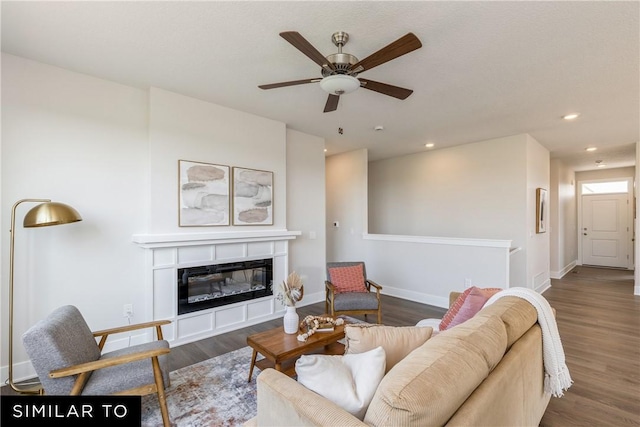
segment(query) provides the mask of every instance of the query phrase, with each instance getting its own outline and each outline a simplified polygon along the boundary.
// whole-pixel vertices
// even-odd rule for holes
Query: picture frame
[[[548,201],[547,194],[547,190],[543,188],[536,188],[536,233],[538,234],[545,233],[547,229],[548,214],[547,209]]]
[[[261,170],[238,167],[233,167],[232,190],[232,197],[233,225],[273,225],[273,172]]]
[[[179,227],[230,226],[230,166],[185,160],[178,160],[179,184]]]

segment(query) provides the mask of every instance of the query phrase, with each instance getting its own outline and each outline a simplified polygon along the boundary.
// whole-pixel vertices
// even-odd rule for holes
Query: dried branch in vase
[[[296,303],[302,299],[304,293],[302,280],[296,272],[292,272],[287,278],[287,279],[280,284],[277,296],[275,297],[284,305],[294,307]]]

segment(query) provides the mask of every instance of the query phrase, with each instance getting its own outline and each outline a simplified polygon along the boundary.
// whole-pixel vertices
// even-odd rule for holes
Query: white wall
[[[367,270],[386,280],[387,290],[396,295],[418,301],[445,306],[449,291],[463,289],[467,280],[478,286],[515,286],[540,287],[549,283],[549,234],[535,235],[535,188],[549,188],[549,152],[528,135],[507,137],[369,163],[369,173],[362,167],[364,153],[355,152],[329,157],[327,161],[327,222],[346,218],[351,222],[339,229],[329,228],[327,238],[327,259],[339,261],[360,258],[372,264]],[[363,185],[367,188],[369,201],[368,218],[370,235],[365,235],[365,244],[357,233],[360,228],[366,230],[366,221],[353,214],[360,211],[366,199],[361,193]],[[509,243],[521,250],[509,257],[508,251]],[[435,237],[444,236],[443,244]],[[360,219],[362,226],[353,223]],[[462,241],[458,247],[455,239]],[[481,239],[493,239],[487,243]]]
[[[16,300],[14,376],[17,380],[33,373],[18,339],[27,328],[59,306],[69,304],[77,305],[93,330],[126,324],[122,314],[124,304],[134,304],[133,322],[149,320],[153,314],[146,312],[145,251],[132,242],[133,234],[217,232],[231,227],[178,228],[177,159],[187,159],[274,171],[274,226],[234,227],[234,230],[285,229],[289,222],[318,232],[318,240],[291,246],[290,255],[315,283],[325,264],[322,254],[324,247],[324,154],[319,139],[300,133],[287,133],[285,124],[197,100],[156,88],[144,91],[3,53],[2,58],[2,265],[1,377],[6,379],[8,318],[7,311],[8,277],[9,215],[12,204],[20,198],[48,198],[70,204],[80,212],[84,220],[80,223],[36,229],[16,228]],[[305,162],[307,178],[300,180],[301,168],[294,166],[293,183],[287,177],[287,152],[290,148],[291,162]],[[300,201],[286,198],[289,186],[298,198],[302,184],[314,189]],[[300,209],[287,210],[288,203],[308,205],[318,210],[310,214]],[[22,205],[17,213],[20,221],[30,207]],[[115,341],[126,345],[126,338]]]
[[[327,204],[326,217],[327,239],[327,262],[353,260],[354,254],[363,254],[364,246],[362,239],[363,234],[367,232],[367,208],[368,204],[367,191],[367,166],[368,156],[367,151],[363,149],[331,156],[326,159],[326,172]],[[335,221],[339,223],[339,227],[334,226]]]
[[[576,265],[578,253],[577,246],[576,184],[575,172],[558,159],[552,159],[550,163],[550,256],[550,277],[557,279],[561,278]]]
[[[91,328],[100,329],[123,324],[122,309],[126,302],[142,310],[144,271],[139,267],[144,260],[142,251],[131,243],[131,235],[146,227],[148,156],[147,136],[148,96],[144,91],[79,74],[9,55],[2,54],[2,212],[9,213],[15,200],[26,198],[47,198],[70,204],[83,216],[83,222],[61,226],[30,229],[22,228],[22,219],[33,203],[19,207],[16,231],[14,361],[19,363],[13,374],[18,378],[30,367],[24,363],[27,358],[21,344],[21,335],[31,325],[58,306],[75,304],[86,316]],[[4,214],[2,226],[2,258],[3,268],[2,287],[3,314],[2,323],[2,367],[6,366],[8,354],[8,325],[7,308],[10,217]],[[146,313],[136,312],[134,320],[139,320]]]
[[[536,188],[543,188],[549,190],[550,180],[550,168],[549,151],[530,136],[526,134],[527,140],[527,159],[526,163],[527,179],[527,205],[525,210],[527,219],[527,228],[529,239],[526,245],[527,263],[526,277],[527,281],[524,286],[542,292],[550,286],[550,239],[548,230],[544,233],[536,233]]]
[[[328,157],[326,162],[327,186],[327,261],[362,260],[366,262],[368,276],[383,285],[383,293],[442,307],[448,306],[448,295],[450,291],[464,289],[466,279],[475,285],[487,287],[507,287],[509,283],[509,254],[510,239],[487,241],[479,239],[431,238],[367,234],[366,203],[368,193],[366,151],[360,150]],[[520,151],[525,152],[524,138],[520,138]],[[340,221],[340,228],[332,227],[332,221]],[[395,210],[403,210],[403,206],[394,206]],[[526,199],[522,195],[521,204]],[[525,178],[522,172],[523,187]]]
[[[150,93],[149,159],[150,169],[150,224],[148,233],[193,233],[201,231],[222,231],[232,229],[238,230],[239,226],[217,227],[179,227],[177,202],[178,186],[178,159],[188,160],[271,171],[274,173],[273,206],[274,226],[244,226],[242,230],[277,229],[286,229],[286,124],[152,87]]]
[[[601,180],[623,178],[635,178],[635,167],[624,167],[622,168],[613,168],[609,169],[605,168],[596,170],[586,171],[580,171],[575,173],[576,182],[579,183],[580,181]],[[577,186],[576,189],[577,192]]]
[[[324,139],[312,136],[296,131],[287,129],[287,199],[299,202],[287,204],[288,229],[301,231],[302,235],[289,243],[290,256],[289,261],[289,267],[291,271],[296,271],[303,279],[305,294],[299,305],[306,305],[324,299],[324,291],[326,248],[325,198],[317,196],[325,194],[325,172]]]
[[[526,181],[525,168],[526,160],[525,135],[511,136],[373,162],[369,163],[369,232],[377,234],[440,236],[474,238],[512,239],[517,247],[525,243],[525,219],[517,217],[516,212],[523,212],[525,208],[525,198],[523,190]]]
[[[511,240],[513,247],[522,249],[511,256],[510,281],[511,286],[531,286],[531,276],[527,269],[530,257],[527,247],[533,239],[529,234],[531,225],[535,226],[535,216],[532,222],[529,215],[535,215],[535,208],[530,214],[527,208],[531,202],[529,169],[535,169],[536,165],[528,166],[536,151],[529,148],[532,138],[522,134],[369,163],[369,232],[379,234],[419,235]],[[545,170],[547,181],[543,187],[548,188],[548,164]],[[535,188],[532,199],[535,205]]]

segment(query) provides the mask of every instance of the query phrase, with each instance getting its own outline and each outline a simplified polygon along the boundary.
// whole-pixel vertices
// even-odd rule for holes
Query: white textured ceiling
[[[140,88],[154,86],[284,122],[291,128],[325,138],[329,154],[367,147],[373,160],[422,151],[425,142],[434,142],[438,148],[527,132],[553,153],[579,170],[594,168],[594,155],[584,153],[585,146],[600,146],[597,157],[612,167],[634,165],[635,142],[640,141],[640,65],[639,2],[398,2],[162,2],[2,2],[2,51]],[[342,97],[336,112],[322,113],[327,96],[316,83],[264,91],[257,85],[319,76],[319,67],[278,35],[281,31],[298,31],[325,56],[337,50],[329,38],[334,31],[347,31],[351,38],[343,50],[361,59],[411,31],[424,43],[422,48],[364,73],[362,77],[415,90],[412,96],[403,101],[363,89]],[[578,110],[582,115],[574,122],[561,121],[561,115]],[[375,125],[384,125],[385,131],[374,132]]]

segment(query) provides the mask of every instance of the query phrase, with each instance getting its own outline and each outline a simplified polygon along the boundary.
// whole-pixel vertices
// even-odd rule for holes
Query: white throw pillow
[[[385,374],[386,356],[383,347],[378,347],[372,350],[358,354],[349,354],[342,356],[314,355],[303,355],[296,362],[295,367],[299,383],[340,406],[353,415],[362,420],[380,382]]]

